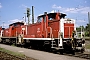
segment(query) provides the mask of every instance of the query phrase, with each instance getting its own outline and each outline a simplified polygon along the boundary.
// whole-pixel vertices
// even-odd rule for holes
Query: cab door
[[[71,38],[72,33],[74,30],[74,24],[66,23],[64,23],[64,38]]]

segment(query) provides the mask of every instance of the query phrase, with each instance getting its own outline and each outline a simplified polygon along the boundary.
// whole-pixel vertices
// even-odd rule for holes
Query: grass
[[[87,48],[85,49],[90,49],[90,44],[89,44],[85,46]]]
[[[85,37],[86,42],[85,43],[85,47],[86,49],[90,49],[90,37]]]
[[[10,45],[13,46],[15,46],[15,44]]]
[[[24,58],[26,56],[23,54],[19,53],[10,51],[3,48],[0,48],[0,51],[10,54],[16,56]]]
[[[90,37],[85,37],[85,40],[90,40]]]

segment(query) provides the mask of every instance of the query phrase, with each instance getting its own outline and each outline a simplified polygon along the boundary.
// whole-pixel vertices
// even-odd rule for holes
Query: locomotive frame
[[[61,54],[63,54],[63,52],[67,52],[68,51],[73,53],[74,55],[77,50],[83,52],[84,52],[85,48],[84,49],[85,42],[86,41],[81,38],[77,38],[73,36],[75,36],[75,29],[76,31],[75,24],[75,20],[71,19],[69,19],[65,18],[66,14],[60,13],[59,12],[49,13],[47,14],[45,11],[44,15],[42,15],[38,16],[38,18],[37,22],[33,24],[26,25],[25,26],[23,22],[16,22],[9,25],[9,28],[5,29],[4,29],[1,28],[0,30],[1,31],[0,35],[1,33],[0,40],[2,43],[5,43],[19,45],[26,47],[34,48],[38,48],[40,49],[42,48],[48,50],[46,49],[50,50],[55,49],[56,51],[60,51]]]

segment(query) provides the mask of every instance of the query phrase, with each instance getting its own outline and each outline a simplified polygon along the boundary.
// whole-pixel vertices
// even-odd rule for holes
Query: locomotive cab
[[[23,36],[25,32],[23,29],[24,25],[24,23],[22,22],[17,22],[15,23],[9,25],[9,26],[12,30],[11,29],[12,35],[10,36],[15,36],[16,38],[15,42],[16,42],[17,45],[22,45],[24,41],[23,40]]]
[[[20,32],[22,28],[22,26],[25,24],[22,22],[16,22],[14,23],[9,25],[9,29],[11,29],[10,33],[11,31],[11,35],[9,36],[14,37],[15,37],[19,35],[20,34],[22,33]]]
[[[22,22],[16,22],[11,24],[10,23],[9,27],[12,26],[16,27],[14,26],[20,26],[25,24]]]

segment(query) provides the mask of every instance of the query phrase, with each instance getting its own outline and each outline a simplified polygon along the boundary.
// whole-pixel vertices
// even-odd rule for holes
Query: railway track
[[[63,55],[69,56],[74,57],[81,58],[85,59],[90,60],[90,52],[85,52],[83,53],[79,52],[75,52],[75,55],[74,55],[70,53],[63,53]],[[62,54],[59,53],[61,52],[57,51],[45,51],[48,52],[52,53],[62,55]]]
[[[89,60],[90,60],[90,53],[85,53],[87,52],[83,53],[76,53],[75,55],[69,54],[63,54],[65,55],[74,57],[83,58]]]
[[[86,59],[90,59],[90,54],[86,53],[81,54],[79,53],[78,53],[74,56],[76,57],[85,58]]]
[[[69,54],[64,53],[64,55],[75,57],[82,58],[89,60],[90,60],[90,51],[88,52],[83,52],[85,53],[77,52],[76,51],[75,55]],[[86,44],[89,44],[90,40],[84,39],[86,40]]]
[[[90,60],[90,52],[86,52],[82,53],[80,52],[76,52],[75,55],[74,55],[70,53],[62,53],[64,54],[63,55],[69,56],[74,57],[81,58],[85,59]],[[61,55],[60,52],[56,51],[46,51],[47,52],[53,53],[56,54],[60,54],[61,56],[62,54]],[[41,51],[45,51],[45,50],[39,50]]]

